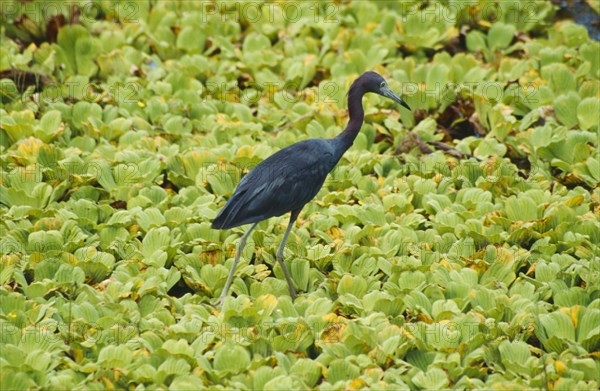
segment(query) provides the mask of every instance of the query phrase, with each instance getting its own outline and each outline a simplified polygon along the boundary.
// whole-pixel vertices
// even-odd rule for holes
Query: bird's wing
[[[217,228],[228,228],[259,221],[294,210],[300,209],[317,194],[328,174],[337,162],[334,157],[334,151],[328,140],[312,139],[297,143],[281,150],[263,161],[247,174],[240,182],[233,195],[212,224]]]

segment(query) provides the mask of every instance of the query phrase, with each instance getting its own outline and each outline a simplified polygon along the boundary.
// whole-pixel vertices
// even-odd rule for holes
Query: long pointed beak
[[[389,98],[395,101],[404,107],[411,111],[411,109],[408,104],[397,95],[387,86],[384,87],[380,89],[380,93],[381,95]]]

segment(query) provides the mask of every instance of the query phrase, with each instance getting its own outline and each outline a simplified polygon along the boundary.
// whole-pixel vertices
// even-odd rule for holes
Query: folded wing
[[[317,139],[310,139],[292,145],[277,152],[259,164],[242,179],[231,198],[212,223],[212,228],[225,229],[245,224],[257,222],[275,216],[279,216],[290,211],[299,210],[317,194],[328,174],[333,168],[337,162],[334,156],[334,150],[329,140]]]

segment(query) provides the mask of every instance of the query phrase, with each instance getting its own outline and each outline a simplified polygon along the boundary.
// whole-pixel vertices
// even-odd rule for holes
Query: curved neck
[[[348,95],[348,103],[349,121],[345,129],[335,138],[341,140],[341,147],[340,156],[352,145],[362,126],[364,119],[364,110],[362,104],[362,98],[365,93],[364,90],[355,84],[353,84],[350,89]]]

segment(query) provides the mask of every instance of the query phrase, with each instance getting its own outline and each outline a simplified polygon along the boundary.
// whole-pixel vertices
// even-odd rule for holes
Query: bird
[[[223,304],[232,282],[236,268],[247,239],[258,223],[269,218],[291,213],[287,227],[276,253],[276,259],[283,271],[292,300],[296,300],[296,292],[289,272],[283,260],[283,254],[286,242],[294,224],[304,206],[315,197],[321,188],[327,176],[334,168],[345,152],[350,148],[361,129],[364,119],[364,111],[361,98],[367,93],[375,93],[395,101],[410,111],[409,105],[391,90],[383,77],[374,71],[367,71],[361,75],[351,84],[347,96],[349,119],[347,126],[339,135],[330,139],[314,138],[300,141],[282,149],[265,159],[246,174],[240,181],[232,195],[210,225],[214,229],[228,229],[248,224],[252,224],[240,240],[231,269],[218,301],[211,304],[219,308]]]

